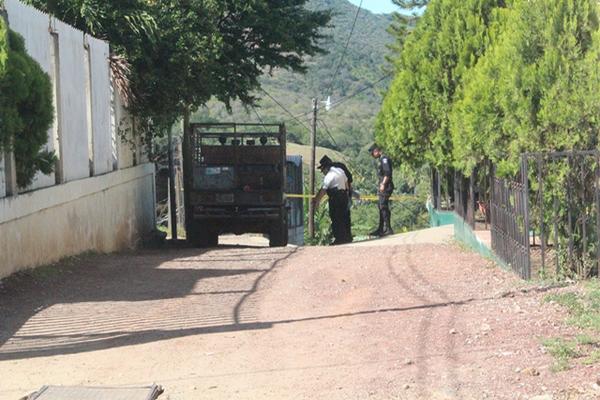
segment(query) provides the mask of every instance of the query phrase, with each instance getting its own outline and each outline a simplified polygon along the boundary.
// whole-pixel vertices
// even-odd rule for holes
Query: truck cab
[[[268,235],[270,246],[286,246],[288,241],[287,210],[285,206],[286,130],[283,124],[192,123],[189,127],[189,144],[184,151],[184,176],[186,212],[186,228],[188,241],[197,246],[205,247],[218,245],[218,236],[222,234],[233,234],[256,233]]]

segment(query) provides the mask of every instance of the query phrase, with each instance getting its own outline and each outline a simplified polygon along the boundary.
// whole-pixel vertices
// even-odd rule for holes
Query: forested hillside
[[[332,9],[334,14],[330,26],[323,31],[322,47],[328,52],[308,59],[308,69],[305,75],[279,70],[263,77],[262,82],[265,91],[301,120],[305,127],[295,120],[262,91],[255,94],[261,99],[255,113],[252,108],[245,109],[239,104],[233,104],[233,113],[229,115],[222,104],[212,102],[196,114],[195,119],[200,120],[236,121],[259,122],[259,117],[265,122],[286,122],[290,141],[308,144],[308,127],[310,123],[311,100],[314,96],[324,101],[330,94],[332,103],[347,98],[343,102],[328,111],[321,105],[317,144],[339,150],[350,156],[358,155],[373,138],[374,119],[380,108],[382,92],[388,87],[389,79],[381,79],[385,74],[382,70],[388,50],[387,45],[393,40],[386,30],[393,19],[388,15],[375,15],[364,9],[360,10],[353,34],[348,43],[348,37],[358,8],[346,0],[313,0],[308,7],[315,9]],[[336,72],[347,42],[347,52]],[[361,90],[379,81],[372,89]],[[350,98],[356,91],[361,93]]]

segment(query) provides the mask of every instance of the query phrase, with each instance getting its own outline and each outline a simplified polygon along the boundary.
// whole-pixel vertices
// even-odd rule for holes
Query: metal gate
[[[521,183],[493,177],[491,187],[491,199],[490,203],[491,215],[491,240],[494,253],[524,279],[529,279],[531,275],[530,254],[530,247],[528,235],[528,205],[527,186]]]

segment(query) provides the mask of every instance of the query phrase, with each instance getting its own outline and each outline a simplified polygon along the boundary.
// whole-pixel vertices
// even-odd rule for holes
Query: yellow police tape
[[[353,198],[354,200],[361,201],[378,201],[378,195],[360,195],[359,199]],[[311,199],[315,197],[314,195],[304,194],[289,194],[285,193],[287,198],[292,198]],[[397,201],[404,200],[415,197],[412,195],[396,195],[394,196],[390,196],[390,200]]]

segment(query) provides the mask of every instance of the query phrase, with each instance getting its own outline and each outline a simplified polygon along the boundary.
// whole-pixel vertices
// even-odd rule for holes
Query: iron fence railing
[[[491,222],[491,241],[492,249],[497,256],[523,278],[528,280],[531,276],[530,251],[528,233],[527,203],[528,203],[526,186],[521,183],[492,177],[490,206]]]
[[[491,228],[491,246],[496,256],[523,278],[528,279],[534,276],[561,275],[576,275],[583,278],[600,275],[600,152],[595,150],[522,154],[518,174],[510,178],[496,177],[493,166],[489,163],[481,163],[468,178],[459,173],[433,172],[432,177],[433,203],[436,209],[450,209],[475,231],[487,229],[488,217]]]
[[[597,275],[600,256],[599,240],[600,232],[600,153],[595,150],[545,153],[527,153],[523,155],[522,168],[529,184],[528,198],[530,205],[529,216],[530,220],[531,260],[532,268],[541,274],[574,274],[580,277],[587,277]]]

